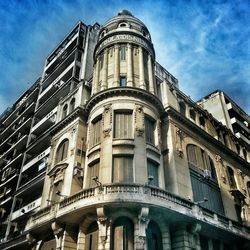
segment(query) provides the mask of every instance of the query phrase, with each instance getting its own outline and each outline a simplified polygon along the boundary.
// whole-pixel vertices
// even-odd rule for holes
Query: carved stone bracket
[[[136,105],[135,114],[135,124],[137,135],[138,137],[142,137],[143,135],[145,130],[144,125],[144,117],[143,106],[141,105]]]
[[[58,223],[54,222],[51,225],[52,230],[55,236],[56,242],[56,249],[61,249],[62,243],[62,238],[64,230]]]
[[[186,136],[187,138],[187,135],[180,129],[181,128],[176,127],[176,147],[178,155],[181,158],[183,158],[183,142]]]
[[[113,105],[109,104],[105,106],[104,107],[103,118],[102,122],[103,120],[103,129],[104,137],[106,137],[110,136],[112,120],[112,106]]]
[[[105,214],[104,208],[102,207],[98,208],[97,209],[97,217],[98,217],[97,221],[99,229],[99,235],[101,239],[103,246],[106,243],[107,235],[108,218]]]

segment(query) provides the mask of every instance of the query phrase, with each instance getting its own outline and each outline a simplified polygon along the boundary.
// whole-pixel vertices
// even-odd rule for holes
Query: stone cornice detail
[[[131,87],[114,87],[99,92],[93,96],[91,98],[88,102],[86,106],[87,111],[90,111],[96,103],[101,101],[109,97],[122,96],[132,96],[138,99],[145,99],[150,102],[156,107],[160,114],[164,112],[164,109],[162,104],[158,97],[146,91],[139,88]]]

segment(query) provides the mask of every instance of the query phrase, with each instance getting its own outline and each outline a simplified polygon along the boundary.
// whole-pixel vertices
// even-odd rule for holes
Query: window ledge
[[[134,139],[126,138],[128,139],[113,139],[113,141],[112,145],[115,146],[120,146],[120,145],[133,147],[135,146],[134,141]]]
[[[87,158],[88,157],[92,154],[97,151],[100,151],[101,145],[100,147],[100,143],[98,144],[97,144],[89,149],[87,154]]]

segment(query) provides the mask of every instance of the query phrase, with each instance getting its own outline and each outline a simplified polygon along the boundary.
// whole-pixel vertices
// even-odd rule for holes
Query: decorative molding
[[[112,104],[109,104],[104,106],[103,117],[102,121],[103,123],[103,129],[104,137],[106,137],[110,136],[110,133],[112,129]]]
[[[135,107],[135,117],[134,115],[135,121],[135,129],[137,133],[138,138],[139,137],[143,137],[143,135],[145,131],[144,126],[145,128],[144,121],[144,117],[143,106],[139,104],[138,106],[138,103]]]
[[[108,222],[108,218],[105,214],[104,207],[101,207],[96,209],[97,215],[97,221],[99,229],[99,236],[101,239],[103,245],[105,245],[107,237],[107,230]]]

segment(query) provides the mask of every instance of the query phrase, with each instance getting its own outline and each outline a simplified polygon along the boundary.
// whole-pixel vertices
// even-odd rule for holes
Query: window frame
[[[66,158],[67,160],[69,148],[69,139],[65,139],[63,140],[62,141],[58,146],[56,151],[55,160],[55,164],[56,164],[65,160]]]

